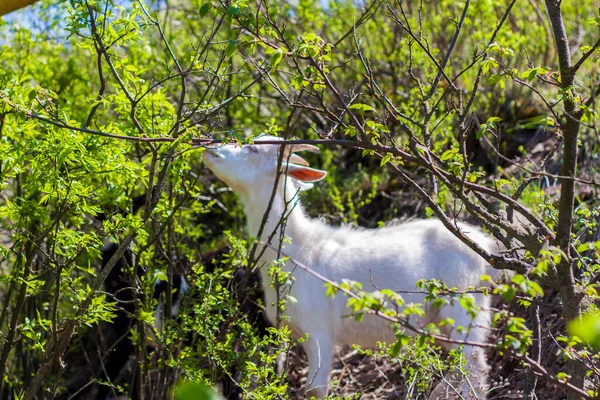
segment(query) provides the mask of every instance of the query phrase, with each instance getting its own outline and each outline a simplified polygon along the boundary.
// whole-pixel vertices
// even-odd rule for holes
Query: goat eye
[[[252,152],[253,153],[258,153],[258,148],[256,146],[250,145],[251,146],[247,146],[248,151]]]

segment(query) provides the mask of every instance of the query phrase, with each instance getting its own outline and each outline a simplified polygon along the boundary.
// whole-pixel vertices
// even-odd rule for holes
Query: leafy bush
[[[587,335],[595,325],[598,278],[597,126],[598,16],[592,0],[565,5],[552,0],[523,3],[486,1],[370,2],[301,0],[297,2],[72,0],[58,4],[48,0],[2,21],[0,49],[0,220],[1,312],[0,391],[3,398],[64,398],[97,388],[77,385],[93,378],[117,393],[132,393],[132,387],[101,379],[101,360],[111,351],[94,339],[124,306],[102,288],[118,257],[101,268],[101,251],[106,240],[118,243],[118,256],[130,247],[136,259],[125,272],[133,288],[135,310],[128,336],[134,344],[137,384],[149,399],[173,395],[169,387],[181,379],[211,386],[234,368],[241,372],[244,397],[257,398],[285,397],[289,382],[273,368],[278,352],[289,352],[294,342],[285,327],[272,328],[262,337],[237,308],[236,292],[226,284],[238,267],[255,268],[255,244],[243,234],[243,213],[234,195],[221,186],[201,165],[202,146],[214,139],[245,141],[264,133],[307,139],[325,146],[323,157],[309,160],[330,171],[326,182],[305,195],[311,215],[324,215],[332,224],[351,223],[375,228],[393,217],[436,216],[462,238],[452,221],[457,218],[480,223],[508,249],[497,256],[478,250],[495,268],[513,271],[510,279],[481,288],[503,299],[494,313],[495,342],[479,344],[523,367],[525,378],[520,390],[533,399],[537,378],[558,385],[556,396],[580,399],[599,395],[598,334]],[[427,326],[414,340],[398,333],[398,341],[375,351],[402,366],[410,397],[428,391],[430,380],[462,366],[459,353],[440,358],[436,342],[440,326]],[[392,291],[358,287],[349,281],[328,286],[331,295],[345,290],[355,317],[377,310],[393,321],[399,332],[410,313],[418,313],[423,304],[394,311],[386,307],[403,299]],[[179,320],[169,320],[161,331],[152,326],[157,301],[151,296],[157,277],[170,282],[180,265],[191,272],[193,291]],[[478,311],[470,297],[438,282],[424,282],[414,290],[426,292],[433,305],[455,300],[475,315]],[[201,263],[201,254],[222,244],[224,230],[232,253],[210,274]],[[542,360],[541,344],[546,337],[553,337],[558,354]],[[552,309],[557,323],[542,325],[539,314]],[[272,270],[285,286],[292,280],[275,265]],[[133,198],[143,198],[142,211],[133,213]]]

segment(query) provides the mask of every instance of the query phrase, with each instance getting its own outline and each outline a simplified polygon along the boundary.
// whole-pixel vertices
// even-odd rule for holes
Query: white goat
[[[286,148],[282,170],[276,194],[260,239],[266,242],[276,229],[272,245],[278,248],[282,215],[287,215],[284,233],[292,242],[283,245],[283,253],[333,281],[339,282],[344,279],[360,282],[365,290],[372,286],[397,290],[415,290],[415,283],[421,279],[438,279],[450,287],[461,289],[480,285],[480,276],[490,272],[485,261],[445,228],[439,220],[418,220],[374,230],[330,227],[321,221],[309,218],[299,204],[289,204],[297,195],[299,188],[305,189],[325,177],[326,172],[306,167],[309,163]],[[309,364],[309,394],[320,398],[326,395],[334,347],[357,344],[365,348],[375,348],[377,341],[393,343],[396,339],[393,331],[384,319],[373,315],[366,315],[361,323],[346,317],[349,313],[344,296],[338,295],[333,300],[326,297],[323,282],[289,262],[282,268],[287,272],[293,272],[294,280],[290,293],[298,302],[287,302],[284,314],[290,319],[284,322],[299,336],[309,333],[309,338],[304,344]],[[204,163],[238,194],[246,212],[248,233],[256,237],[271,197],[277,173],[277,163],[280,145],[259,144],[239,146],[229,144],[205,149]],[[423,327],[429,323],[452,317],[456,326],[470,327],[470,331],[460,333],[454,328],[446,326],[443,333],[455,341],[485,342],[490,325],[489,300],[484,294],[472,294],[475,304],[483,310],[473,320],[457,302],[439,309],[425,306],[426,317],[411,319],[412,326]],[[462,395],[473,396],[473,387],[480,399],[484,397],[486,377],[489,368],[482,349],[466,346],[464,352],[468,365],[470,385],[462,385]],[[267,317],[273,322],[276,316],[276,291],[270,283],[271,279],[266,268],[261,268],[261,274],[265,285]],[[489,252],[497,251],[494,242],[473,226],[459,224],[460,230]],[[277,253],[267,246],[261,261],[269,262],[277,258]],[[406,302],[424,303],[422,294],[403,295]],[[448,398],[439,385],[429,399]],[[295,145],[293,151],[318,150],[315,146]],[[458,346],[454,344],[440,343],[447,350]],[[269,140],[281,140],[273,137],[263,137],[254,141]]]

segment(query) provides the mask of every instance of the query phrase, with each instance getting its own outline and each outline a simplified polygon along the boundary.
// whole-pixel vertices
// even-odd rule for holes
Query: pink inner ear
[[[305,167],[290,167],[288,170],[287,175],[293,178],[303,182],[314,182],[318,181],[322,179],[326,176],[327,172]]]

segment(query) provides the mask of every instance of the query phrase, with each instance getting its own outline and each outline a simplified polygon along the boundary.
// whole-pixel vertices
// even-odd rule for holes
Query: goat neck
[[[271,207],[268,211],[267,221],[260,235],[260,241],[267,242],[272,235],[271,245],[277,246],[282,228],[285,227],[284,234],[294,239],[303,237],[309,233],[313,222],[306,214],[299,200],[299,189],[292,179],[282,174],[279,180],[277,190],[272,203]],[[247,218],[247,223],[248,233],[257,238],[263,219],[263,217],[269,205],[272,194],[272,189],[260,191],[251,191],[239,195],[242,202]],[[272,183],[264,187],[273,188]]]

